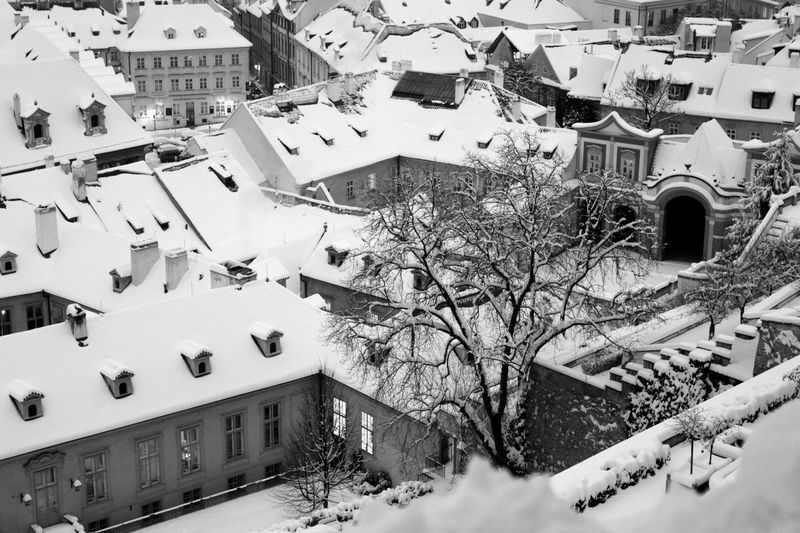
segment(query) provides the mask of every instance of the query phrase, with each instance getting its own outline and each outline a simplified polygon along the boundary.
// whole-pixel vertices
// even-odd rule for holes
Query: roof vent
[[[86,317],[86,313],[80,305],[74,303],[67,306],[66,314],[67,318],[67,322],[71,332],[76,341],[82,346],[87,345],[83,342],[88,338],[88,331]]]

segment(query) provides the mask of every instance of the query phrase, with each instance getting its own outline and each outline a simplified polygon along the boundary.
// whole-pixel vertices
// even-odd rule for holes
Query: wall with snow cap
[[[757,375],[794,357],[800,355],[800,319],[796,312],[789,314],[770,314],[763,316],[761,320],[760,335],[754,364],[753,375]]]

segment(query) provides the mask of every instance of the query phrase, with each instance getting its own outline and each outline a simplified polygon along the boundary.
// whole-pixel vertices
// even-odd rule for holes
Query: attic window
[[[279,137],[278,141],[282,144],[289,154],[294,155],[299,155],[299,145],[290,138],[286,137]]]
[[[132,281],[131,265],[123,265],[117,267],[109,272],[112,278],[112,288],[115,293],[122,293]]]
[[[477,55],[472,47],[468,46],[465,46],[464,50],[467,57],[470,61],[476,61],[477,59]]]
[[[650,79],[638,78],[636,81],[636,92],[640,94],[647,95],[652,95],[656,93],[659,86],[660,80],[656,79]]]
[[[5,251],[0,257],[0,275],[11,274],[15,272],[17,268],[16,261],[17,254],[10,251]]]
[[[121,28],[120,24],[115,22],[112,26],[112,30],[113,34],[117,35],[121,33]]]
[[[315,132],[322,140],[327,146],[334,146],[334,137],[328,132],[324,130],[320,129]]]
[[[425,291],[431,283],[431,279],[428,275],[420,270],[414,270],[412,284],[414,289],[418,291]]]
[[[333,266],[340,267],[343,263],[347,256],[349,252],[349,247],[340,243],[339,245],[333,244],[325,249],[328,254],[328,264]]]
[[[99,28],[94,22],[90,27],[92,35],[97,36],[99,36],[100,32]]]
[[[24,381],[15,378],[9,385],[8,392],[20,416],[25,422],[43,416],[42,399],[45,397],[43,392]]]
[[[428,131],[428,136],[431,141],[439,141],[442,137],[445,130],[445,125],[436,125],[431,127]]]
[[[488,148],[493,138],[493,133],[489,132],[482,136],[477,139],[477,144],[478,148],[483,149]]]
[[[194,341],[185,338],[180,345],[181,356],[192,374],[196,378],[211,374],[211,365],[210,358],[213,354],[210,349]]]
[[[668,89],[668,99],[673,100],[682,101],[687,99],[690,92],[691,84],[687,84],[671,83]]]
[[[50,113],[40,108],[35,100],[33,106],[21,112],[23,131],[27,140],[25,144],[27,148],[35,148],[50,145],[52,140],[49,134],[49,122],[48,118]]]
[[[281,339],[283,332],[279,330],[261,322],[256,322],[251,326],[250,331],[251,336],[263,355],[266,357],[272,357],[282,353],[281,343]]]
[[[363,138],[367,136],[367,128],[362,125],[351,123],[350,126],[358,136]]]
[[[205,38],[206,36],[206,29],[202,26],[199,25],[194,28],[195,37],[200,38]]]
[[[168,26],[164,28],[164,33],[167,39],[175,39],[176,35],[176,31],[173,27],[169,26]]]
[[[232,173],[221,164],[213,161],[208,167],[209,171],[216,175],[216,176],[225,187],[232,192],[238,191],[238,186],[233,178]]]
[[[753,109],[769,109],[771,105],[774,96],[774,92],[758,91],[753,90],[752,97],[751,105]]]
[[[119,363],[110,359],[106,359],[101,366],[100,371],[101,375],[114,398],[118,399],[130,396],[133,392],[132,378],[134,374],[131,370]]]
[[[85,136],[90,136],[107,133],[107,129],[105,125],[105,117],[104,110],[106,106],[95,98],[94,92],[89,97],[85,98],[79,105],[79,109],[82,115],[85,130],[84,133]]]

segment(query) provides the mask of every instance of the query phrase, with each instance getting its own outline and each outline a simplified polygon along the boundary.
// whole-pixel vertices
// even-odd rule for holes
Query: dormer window
[[[334,138],[332,134],[322,129],[320,129],[315,132],[320,138],[327,146],[334,146]]]
[[[112,288],[115,293],[122,293],[132,281],[131,265],[123,265],[117,267],[108,273],[112,276]]]
[[[294,155],[299,155],[299,145],[287,136],[282,136],[277,139],[282,144],[289,154]]]
[[[12,273],[16,272],[17,267],[16,262],[17,254],[7,250],[0,254],[0,275],[12,274]]]
[[[98,36],[100,35],[100,31],[99,26],[95,23],[93,23],[90,25],[90,29],[93,36]]]
[[[201,25],[197,25],[194,29],[194,33],[197,38],[205,38],[206,36],[206,29],[202,26]]]
[[[48,118],[50,113],[40,108],[35,101],[33,106],[20,113],[23,126],[23,131],[26,137],[26,142],[25,144],[27,148],[35,148],[50,145],[52,141],[49,132],[49,123]]]
[[[121,33],[121,25],[117,22],[115,21],[112,25],[112,30],[113,34],[117,35]]]
[[[9,384],[8,393],[17,410],[21,418],[25,421],[32,420],[43,416],[42,400],[44,397],[44,393],[27,382],[16,379]]]
[[[355,123],[350,123],[350,126],[356,134],[360,137],[366,137],[368,132],[367,128],[363,125]]]
[[[481,136],[477,140],[477,144],[478,148],[483,149],[487,149],[492,141],[494,134],[493,132],[487,132]]]
[[[668,99],[673,100],[682,101],[687,99],[691,88],[691,84],[687,84],[671,83],[668,90]]]
[[[104,110],[106,106],[95,98],[94,93],[90,96],[83,100],[79,105],[79,109],[82,115],[85,130],[83,135],[88,136],[103,134],[107,132],[105,124],[105,117]]]
[[[752,94],[752,100],[751,104],[753,109],[769,109],[771,105],[774,96],[774,92],[758,91],[754,90]]]
[[[414,270],[413,275],[412,284],[414,289],[418,291],[425,291],[431,283],[431,279],[427,274],[420,270]]]
[[[336,242],[327,247],[326,251],[328,255],[328,264],[333,266],[340,267],[350,252],[350,246],[345,242]]]
[[[657,92],[660,80],[656,79],[650,79],[638,78],[636,81],[636,92],[643,95],[652,95]]]
[[[252,325],[250,329],[251,336],[256,344],[259,348],[264,357],[272,357],[282,353],[281,343],[281,339],[283,332],[279,330],[261,322],[257,322]]]
[[[442,137],[444,133],[445,129],[445,125],[435,125],[428,130],[428,134],[429,140],[438,142]]]
[[[164,29],[164,33],[166,38],[169,39],[175,39],[176,35],[176,31],[174,27],[168,26],[167,25]]]
[[[100,369],[100,372],[111,394],[117,399],[123,398],[129,396],[133,393],[133,389],[132,378],[134,374],[130,369],[119,363],[110,359],[105,359]]]
[[[180,345],[181,356],[192,374],[196,378],[211,374],[211,365],[210,358],[213,354],[210,349],[198,343],[188,339],[184,339]]]

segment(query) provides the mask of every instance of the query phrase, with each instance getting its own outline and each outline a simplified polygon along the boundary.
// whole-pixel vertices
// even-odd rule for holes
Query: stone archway
[[[662,237],[663,247],[662,259],[696,262],[702,260],[704,256],[704,244],[706,229],[706,209],[700,201],[690,196],[682,195],[670,199],[664,207],[664,221]]]

